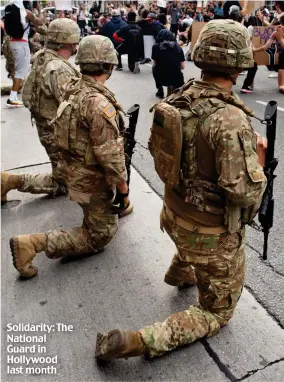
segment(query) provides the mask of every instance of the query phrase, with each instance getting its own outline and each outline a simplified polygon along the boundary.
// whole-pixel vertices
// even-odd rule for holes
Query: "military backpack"
[[[217,90],[209,90],[203,89],[197,92],[191,88],[194,82],[190,80],[181,88],[177,90],[170,96],[161,102],[157,103],[150,111],[154,111],[154,117],[148,146],[151,154],[153,156],[155,168],[161,180],[167,185],[171,187],[177,186],[182,181],[185,185],[191,182],[195,179],[197,172],[196,147],[196,136],[199,128],[210,115],[223,108],[228,104],[232,104],[241,109],[248,115],[254,116],[251,110],[246,108],[242,103],[229,94],[225,94]],[[187,164],[183,163],[184,155],[185,150],[187,156],[186,160]]]
[[[33,115],[40,115],[41,113],[40,107],[41,97],[43,78],[43,74],[47,65],[54,60],[60,60],[60,62],[64,59],[53,51],[49,49],[42,49],[34,54],[32,58],[33,64],[30,72],[24,84],[22,91],[22,99],[24,106],[30,110]],[[75,69],[68,61],[64,60],[64,63],[70,67],[74,72]],[[48,53],[48,55],[45,54]]]
[[[177,186],[184,177],[182,164],[183,151],[185,147],[190,160],[190,165],[186,172],[187,180],[194,179],[197,169],[195,140],[198,126],[202,124],[208,116],[220,108],[225,106],[224,102],[208,102],[208,98],[202,100],[194,106],[192,104],[195,99],[195,94],[189,90],[194,81],[189,81],[186,85],[161,102],[158,103],[149,111],[154,110],[154,115],[149,142],[149,149],[154,161],[155,168],[161,180],[167,185],[172,187]],[[188,92],[183,92],[188,88]]]

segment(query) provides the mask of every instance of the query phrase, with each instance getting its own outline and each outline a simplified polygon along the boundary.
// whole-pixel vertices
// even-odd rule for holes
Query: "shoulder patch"
[[[113,105],[109,104],[103,109],[103,113],[108,117],[106,118],[111,118],[115,116],[116,114],[116,110]]]

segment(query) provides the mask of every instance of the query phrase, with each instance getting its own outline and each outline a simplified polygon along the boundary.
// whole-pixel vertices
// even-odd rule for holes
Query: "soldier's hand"
[[[261,166],[264,167],[267,148],[267,139],[263,137],[258,133],[256,131],[257,141],[257,149],[258,161]]]

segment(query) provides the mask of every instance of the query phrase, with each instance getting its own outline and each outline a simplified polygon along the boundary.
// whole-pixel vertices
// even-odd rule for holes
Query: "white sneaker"
[[[16,99],[17,100],[12,100],[8,99],[6,103],[6,108],[15,108],[24,107],[24,106],[23,102]]]
[[[271,74],[267,77],[270,78],[278,78],[278,74],[279,73],[275,72]]]
[[[244,71],[239,74],[241,75],[246,75],[247,73],[247,71]]]

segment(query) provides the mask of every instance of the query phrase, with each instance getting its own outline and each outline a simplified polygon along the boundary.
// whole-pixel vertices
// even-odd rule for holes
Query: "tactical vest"
[[[84,106],[85,101],[91,96],[102,95],[111,103],[116,110],[115,116],[109,120],[117,131],[118,137],[125,126],[118,112],[122,110],[112,95],[105,87],[98,83],[94,82],[89,82],[83,79],[73,79],[69,84],[65,94],[65,99],[60,105],[58,109],[56,118],[50,123],[54,130],[55,139],[59,147],[62,149],[64,157],[68,160],[72,158],[93,170],[93,166],[97,164],[91,144],[89,128],[87,121],[87,115],[90,111]]]
[[[219,109],[225,108],[227,103],[231,104],[241,109],[248,115],[253,115],[252,111],[231,95],[220,90],[205,88],[197,82],[189,81],[184,87],[153,107],[154,115],[149,144],[149,149],[154,159],[155,168],[161,179],[165,184],[165,195],[164,199],[167,206],[179,216],[187,220],[194,220],[208,226],[220,226],[225,224],[226,202],[224,192],[218,185],[218,175],[215,164],[215,149],[210,147],[203,135],[202,127],[205,120]]]
[[[48,49],[43,49],[34,54],[32,58],[33,61],[32,68],[24,84],[22,92],[22,99],[25,106],[30,110],[33,117],[43,117],[51,120],[50,114],[44,115],[44,111],[41,104],[42,100],[43,93],[42,86],[44,84],[44,80],[43,76],[45,72],[46,67],[48,63],[56,59],[62,61],[71,68],[75,76],[76,73],[80,76],[76,69],[66,60],[62,56],[58,55],[55,51]],[[44,93],[45,101],[49,98],[48,102],[50,110],[57,110],[58,106],[57,99],[56,101],[52,95],[47,96],[47,93]]]

